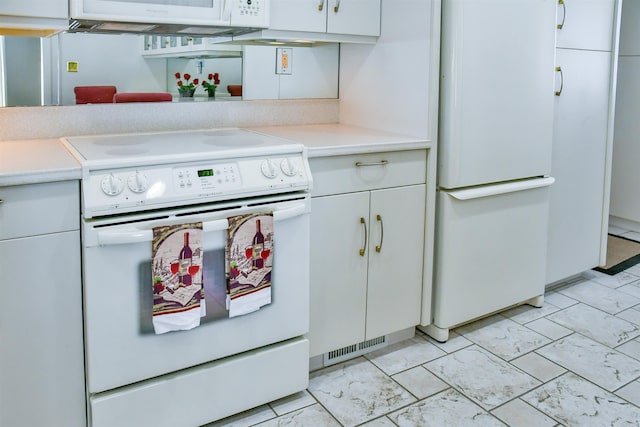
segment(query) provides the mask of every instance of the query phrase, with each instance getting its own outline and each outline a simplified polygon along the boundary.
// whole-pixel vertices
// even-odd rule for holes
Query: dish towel
[[[171,331],[188,330],[200,325],[200,317],[206,315],[202,274],[203,247],[202,242],[202,222],[153,227],[152,254],[153,300],[153,324],[156,335]]]
[[[274,232],[272,212],[261,212],[230,217],[227,242],[225,250],[225,266],[227,277],[227,308],[229,312],[229,318],[250,313],[259,309],[263,306],[271,303],[271,275],[273,264]]]

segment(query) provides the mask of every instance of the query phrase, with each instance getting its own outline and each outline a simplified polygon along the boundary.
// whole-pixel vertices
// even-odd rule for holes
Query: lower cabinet
[[[312,197],[311,238],[311,310],[309,339],[311,357],[415,326],[420,322],[424,247],[426,185],[415,181],[424,181],[424,171],[415,175],[411,173],[412,166],[403,172],[402,159],[398,157],[395,170],[390,159],[388,164],[377,166],[365,166],[373,169],[352,175],[356,182],[361,178],[364,186],[371,186],[371,190],[349,192],[351,182],[338,179],[335,185],[345,193]],[[317,182],[323,178],[323,173],[314,174],[314,159],[311,159],[311,170],[318,188],[329,189],[326,183]],[[384,186],[394,174],[402,174],[394,187],[376,189]],[[331,170],[331,160],[323,159]]]
[[[66,182],[0,188],[0,220],[2,227],[0,234],[0,287],[2,294],[0,302],[0,426],[25,427],[37,426],[60,427],[86,425],[83,342],[78,182]]]

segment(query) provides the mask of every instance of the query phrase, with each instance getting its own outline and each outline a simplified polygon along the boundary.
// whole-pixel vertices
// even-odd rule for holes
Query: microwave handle
[[[151,242],[153,239],[153,230],[134,230],[121,232],[115,231],[102,230],[98,232],[98,244],[102,246],[125,244],[130,244],[146,242]],[[219,220],[211,221],[201,223],[203,232],[210,232],[226,230],[229,226],[227,219],[223,219]]]
[[[230,22],[231,17],[231,13],[232,3],[237,0],[222,0],[223,6],[222,4],[221,20],[224,21],[228,21]]]

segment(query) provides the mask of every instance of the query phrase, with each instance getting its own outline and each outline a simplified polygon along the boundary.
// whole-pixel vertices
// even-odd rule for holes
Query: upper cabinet
[[[556,48],[567,48],[612,51],[614,8],[615,0],[558,0],[557,21],[557,37]]]
[[[67,28],[69,15],[68,0],[2,0],[0,3],[0,34],[11,35],[23,35],[46,36]]]
[[[269,28],[273,30],[283,30],[313,32],[370,36],[380,36],[380,0],[273,0],[271,10],[271,22]]]

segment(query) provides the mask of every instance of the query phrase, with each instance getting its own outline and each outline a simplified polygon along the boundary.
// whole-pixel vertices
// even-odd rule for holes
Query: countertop
[[[0,186],[8,186],[80,179],[81,175],[81,169],[79,164],[74,158],[64,147],[56,137],[49,139],[41,139],[19,140],[0,141]]]
[[[339,124],[321,124],[319,125],[304,125],[249,127],[245,129],[304,144],[307,148],[309,158],[341,155],[431,148],[432,141],[354,126]],[[0,186],[8,186],[81,179],[81,169],[78,163],[57,138],[46,138],[44,139],[32,139],[0,141]]]
[[[419,139],[399,134],[365,128],[356,126],[340,124],[321,124],[317,125],[302,125],[255,127],[246,128],[249,130],[301,143],[308,147],[308,158],[354,154],[432,148],[432,142],[425,139]]]

